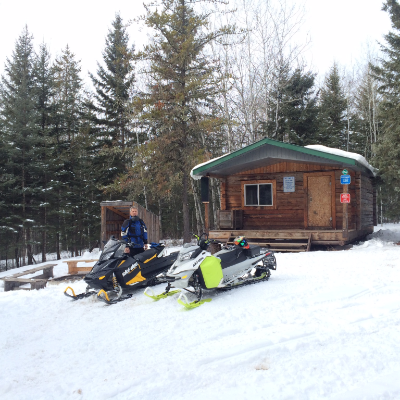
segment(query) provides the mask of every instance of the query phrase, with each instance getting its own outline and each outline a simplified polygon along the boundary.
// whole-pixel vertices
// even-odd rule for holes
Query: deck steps
[[[274,239],[276,238],[267,237],[263,238],[257,237],[251,237],[251,235],[246,236],[246,240],[250,244],[268,248],[273,251],[278,252],[303,252],[310,251],[311,245],[311,232],[304,238],[298,238],[294,239],[293,237]],[[218,239],[228,244],[233,244],[235,237],[225,234],[221,238],[213,236],[214,239]]]

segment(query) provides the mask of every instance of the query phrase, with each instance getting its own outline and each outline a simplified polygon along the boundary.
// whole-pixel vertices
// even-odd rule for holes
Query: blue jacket
[[[147,229],[145,223],[137,217],[132,217],[132,216],[123,222],[121,230],[122,230],[122,239],[128,243],[132,243],[134,248],[143,248],[144,244],[148,244]]]

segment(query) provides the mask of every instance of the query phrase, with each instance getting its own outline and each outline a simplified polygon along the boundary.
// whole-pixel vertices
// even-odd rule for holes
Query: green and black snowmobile
[[[63,294],[75,300],[84,298],[93,295],[97,295],[97,298],[109,304],[113,304],[126,299],[132,297],[132,289],[145,286],[152,286],[156,284],[166,282],[164,273],[170,268],[177,258],[178,251],[167,255],[164,245],[159,243],[151,243],[150,249],[143,252],[132,257],[123,251],[130,245],[125,242],[111,237],[106,244],[102,253],[98,261],[84,278],[87,285],[86,292],[81,294],[76,295],[74,291],[71,287],[67,287]],[[72,294],[67,291],[71,290]]]
[[[146,288],[145,295],[156,300],[162,299],[179,292],[182,289],[195,295],[197,299],[190,303],[185,295],[181,293],[177,301],[188,309],[195,308],[206,302],[212,301],[209,299],[202,300],[203,291],[214,289],[219,290],[227,290],[241,286],[268,280],[271,274],[271,270],[276,270],[277,264],[273,251],[248,244],[244,236],[235,238],[234,245],[226,247],[212,255],[207,249],[211,242],[205,233],[201,237],[195,236],[198,240],[196,245],[188,243],[183,246],[176,261],[166,273],[165,278],[168,284],[164,292],[159,295],[155,295],[151,288]],[[170,291],[171,287],[179,290]]]

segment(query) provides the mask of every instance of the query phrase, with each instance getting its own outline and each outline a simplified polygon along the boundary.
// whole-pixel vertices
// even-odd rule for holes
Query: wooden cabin
[[[137,203],[136,202],[122,201],[106,201],[100,203],[101,209],[101,243],[107,242],[113,234],[117,239],[121,239],[121,228],[123,221],[129,218],[130,214],[130,207],[133,206],[137,207],[138,211],[138,216],[143,220],[146,225],[147,229],[149,242],[160,242],[160,218]]]
[[[322,146],[302,147],[265,138],[255,143],[225,156],[194,167],[191,174],[194,179],[213,177],[221,180],[221,201],[218,219],[219,228],[209,232],[210,237],[231,243],[236,236],[244,235],[250,243],[267,246],[275,250],[300,251],[309,250],[311,245],[342,246],[360,239],[373,232],[373,228],[376,223],[376,196],[374,185],[375,169],[369,165],[362,156]],[[350,175],[350,184],[341,184],[341,178],[343,174]],[[341,194],[350,195],[350,203],[341,203]]]

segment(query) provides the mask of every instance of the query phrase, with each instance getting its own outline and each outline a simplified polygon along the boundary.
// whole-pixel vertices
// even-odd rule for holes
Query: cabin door
[[[313,176],[311,174],[307,176],[308,208],[308,228],[332,228],[332,189],[331,185],[333,184],[331,175]]]

